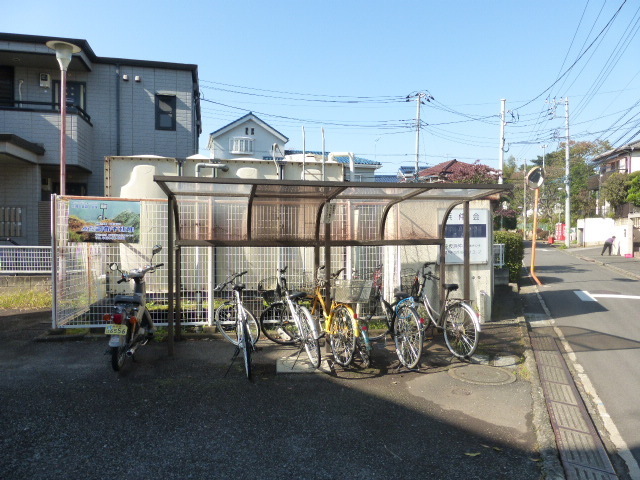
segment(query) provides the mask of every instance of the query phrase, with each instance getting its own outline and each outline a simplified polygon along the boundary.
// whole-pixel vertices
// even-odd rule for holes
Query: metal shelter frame
[[[440,245],[439,259],[440,277],[444,283],[445,273],[445,231],[446,221],[454,207],[463,204],[464,220],[464,297],[469,298],[470,256],[469,202],[512,190],[513,186],[504,184],[405,183],[290,181],[280,180],[165,176],[154,176],[154,180],[168,197],[168,300],[169,304],[168,335],[169,355],[174,353],[174,324],[180,335],[181,310],[180,296],[175,293],[181,291],[181,246],[223,247],[314,247],[314,271],[320,263],[320,248],[324,248],[324,264],[329,267],[331,246]],[[381,207],[375,231],[364,236],[354,233],[353,226],[347,225],[355,208],[374,203]],[[243,221],[222,233],[213,210],[223,208],[219,218],[224,217],[224,207],[231,204],[244,212]],[[287,231],[273,226],[282,215],[296,218],[294,227]],[[327,284],[329,284],[331,269],[326,267]]]

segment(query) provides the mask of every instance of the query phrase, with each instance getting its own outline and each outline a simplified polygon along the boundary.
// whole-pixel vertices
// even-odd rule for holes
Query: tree
[[[629,189],[629,175],[617,172],[615,172],[607,178],[600,188],[603,197],[610,205],[614,212],[618,210],[622,205],[626,203]]]
[[[635,206],[640,206],[640,173],[635,172],[629,176],[630,180],[629,181],[629,187],[628,191],[627,202],[631,203]]]
[[[493,184],[498,182],[499,175],[499,171],[486,165],[482,164],[478,160],[472,164],[466,164],[460,163],[460,168],[456,171],[452,173],[447,177],[448,181],[455,183],[486,184]]]

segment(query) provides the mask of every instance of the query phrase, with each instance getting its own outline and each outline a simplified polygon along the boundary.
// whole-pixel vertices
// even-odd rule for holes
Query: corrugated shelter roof
[[[511,185],[485,184],[341,182],[298,181],[197,177],[155,176],[155,180],[173,204],[170,208],[175,218],[177,244],[183,246],[287,246],[310,247],[358,245],[443,245],[445,219],[456,205],[511,190]],[[229,223],[229,214],[232,210],[238,221]],[[352,227],[357,223],[364,226],[365,222],[369,226],[364,230]],[[193,219],[193,211],[203,215]],[[327,224],[333,225],[327,230]]]

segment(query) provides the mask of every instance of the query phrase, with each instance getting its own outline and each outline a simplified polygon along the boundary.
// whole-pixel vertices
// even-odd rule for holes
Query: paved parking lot
[[[138,351],[137,362],[118,374],[110,369],[106,339],[57,342],[36,342],[32,340],[48,327],[46,314],[24,321],[6,315],[0,318],[0,401],[1,446],[0,479],[200,478],[401,479],[411,478],[532,479],[541,477],[541,465],[533,423],[531,385],[520,373],[514,382],[501,385],[470,384],[451,374],[448,360],[437,353],[437,346],[428,349],[421,369],[416,372],[398,371],[393,352],[380,346],[375,353],[375,368],[307,374],[276,374],[276,360],[293,352],[261,340],[262,349],[255,355],[257,375],[253,384],[245,380],[239,360],[224,377],[234,348],[220,340],[178,341],[174,357],[168,357],[165,344],[150,344]]]

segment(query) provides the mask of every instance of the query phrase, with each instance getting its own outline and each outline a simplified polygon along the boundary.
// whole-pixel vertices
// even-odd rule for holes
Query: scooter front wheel
[[[124,346],[111,347],[111,362],[113,370],[117,372],[121,369],[125,361],[126,357],[127,348],[123,345]]]

